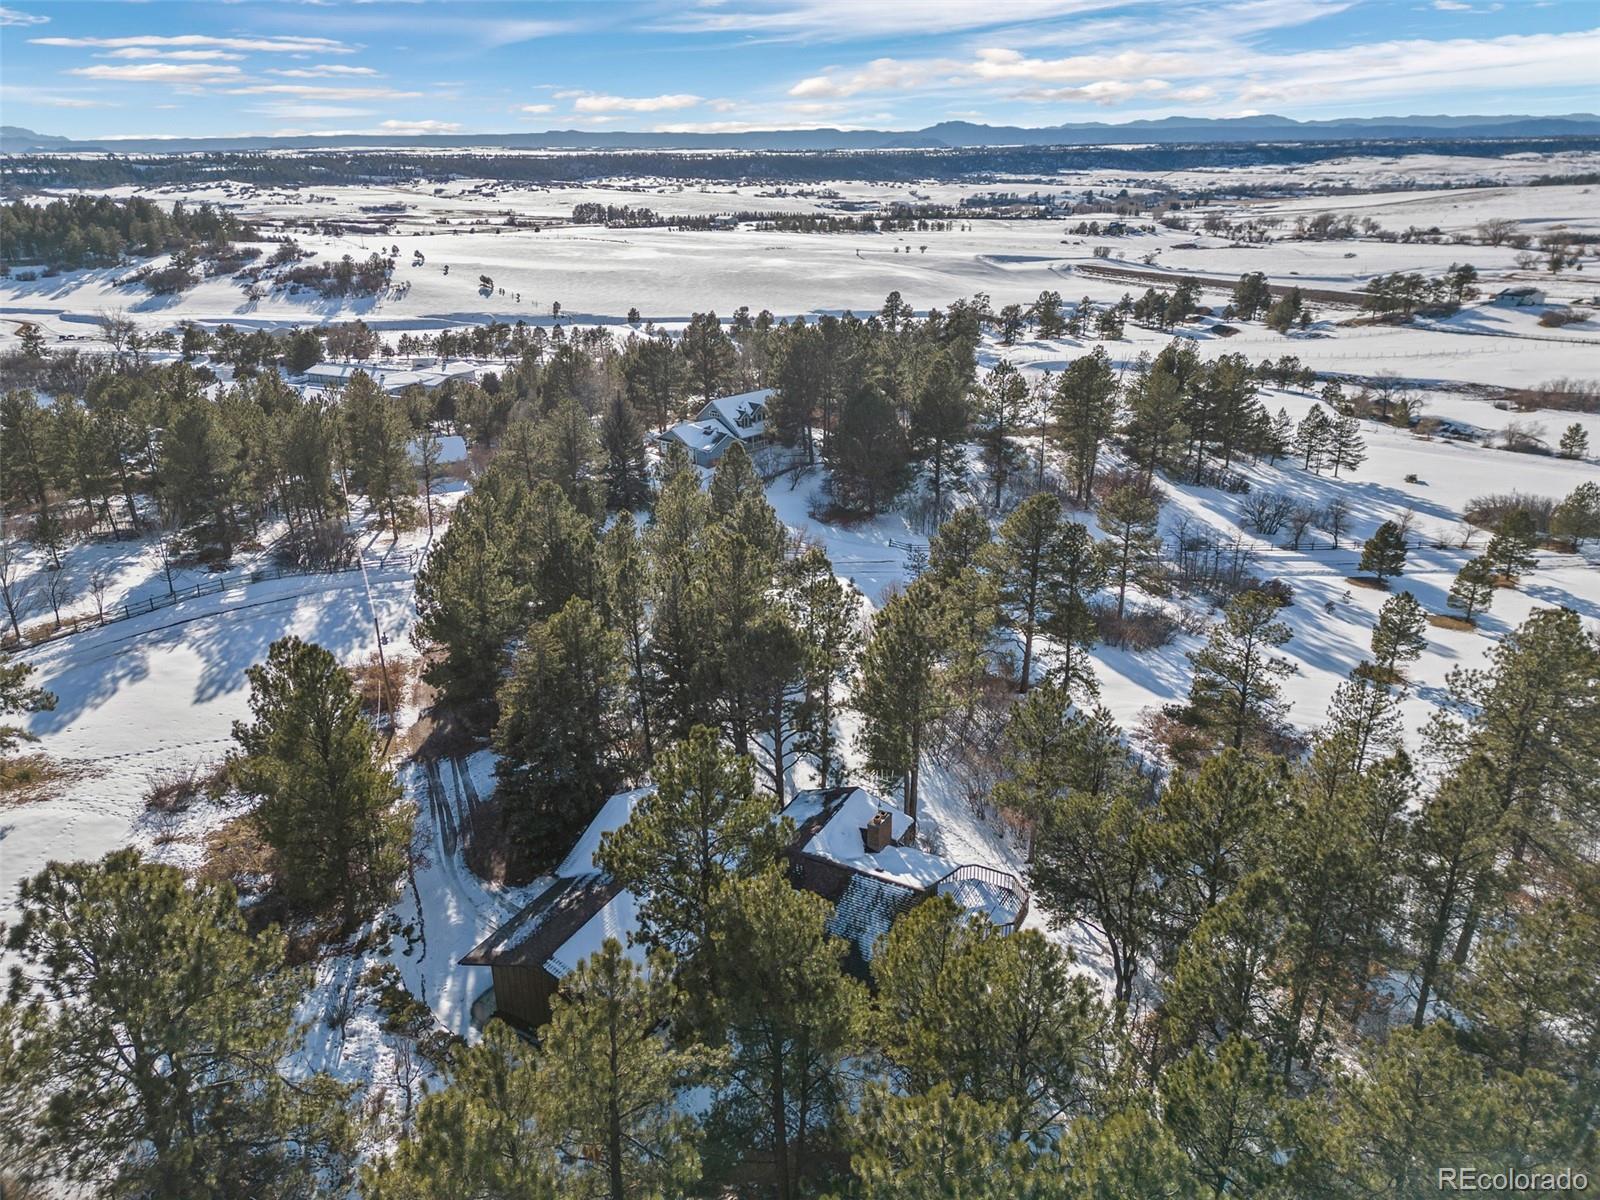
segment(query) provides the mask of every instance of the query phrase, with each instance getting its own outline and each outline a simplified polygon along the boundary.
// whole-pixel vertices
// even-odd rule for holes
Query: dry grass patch
[[[40,752],[0,759],[0,810],[55,798],[66,784],[100,773],[99,768],[87,763],[64,762]]]
[[[176,814],[185,812],[199,799],[219,794],[226,778],[226,766],[220,762],[212,765],[193,764],[161,770],[153,776],[144,797],[146,810],[153,813]]]
[[[1472,632],[1477,630],[1477,626],[1474,621],[1464,618],[1443,614],[1428,614],[1427,621],[1430,625],[1438,628],[1463,632]]]
[[[414,656],[399,654],[386,655],[387,674],[382,667],[375,652],[349,670],[365,711],[375,719],[381,711],[392,709],[397,710],[409,702],[413,692],[418,659]]]
[[[1346,578],[1346,582],[1353,586],[1378,591],[1386,592],[1390,590],[1387,582],[1374,576],[1352,576]]]

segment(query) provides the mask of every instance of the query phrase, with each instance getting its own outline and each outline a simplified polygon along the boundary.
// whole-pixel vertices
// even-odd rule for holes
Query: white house
[[[1494,303],[1498,305],[1519,307],[1534,306],[1543,306],[1546,302],[1546,292],[1532,285],[1522,285],[1503,289],[1494,296]]]
[[[717,462],[735,439],[751,451],[767,443],[767,401],[773,393],[773,389],[760,389],[750,392],[714,398],[703,406],[694,420],[680,423],[667,430],[661,438],[674,440],[686,446],[697,465],[710,466]]]

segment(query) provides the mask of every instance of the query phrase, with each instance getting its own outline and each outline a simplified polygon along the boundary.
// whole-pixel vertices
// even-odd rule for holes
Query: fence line
[[[43,636],[21,639],[20,648],[30,648],[56,641],[88,629],[94,629],[174,606],[184,601],[219,593],[251,584],[292,577],[334,576],[363,570],[364,559],[358,558],[356,562],[328,567],[277,566],[256,568],[229,576],[220,576],[183,588],[155,594],[136,601],[124,601],[97,613],[73,618]],[[403,569],[413,574],[425,552],[415,550],[386,556],[372,565],[379,570]]]

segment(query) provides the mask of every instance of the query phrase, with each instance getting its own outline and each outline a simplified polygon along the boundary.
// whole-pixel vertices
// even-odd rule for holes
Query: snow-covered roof
[[[885,881],[922,890],[932,887],[958,865],[911,845],[896,844],[911,832],[912,819],[892,803],[861,788],[799,792],[783,810],[800,829],[821,817],[821,824],[802,845],[803,852]],[[890,844],[876,852],[867,851],[861,831],[879,811],[890,815]]]
[[[714,398],[701,409],[698,417],[702,420],[716,420],[741,439],[748,439],[760,436],[765,432],[767,416],[766,405],[774,390],[769,388]]]
[[[664,436],[676,439],[695,451],[714,449],[731,436],[728,430],[714,420],[698,421],[680,423],[669,428]]]
[[[595,860],[603,835],[620,829],[631,817],[636,802],[642,797],[654,793],[654,785],[616,794],[609,798],[581,836],[578,842],[556,871],[558,877],[577,877],[596,872],[600,869]]]
[[[631,937],[638,929],[637,900],[631,892],[619,889],[607,903],[549,955],[542,966],[553,977],[559,979],[572,972],[585,959],[599,952],[607,938],[614,938],[621,943],[627,955],[642,966],[646,960],[646,948],[632,942]]]

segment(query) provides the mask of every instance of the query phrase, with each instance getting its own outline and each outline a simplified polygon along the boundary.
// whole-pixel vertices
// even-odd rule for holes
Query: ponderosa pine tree
[[[969,567],[987,566],[987,549],[993,542],[993,532],[988,520],[976,506],[962,506],[944,521],[929,542],[927,564],[922,574],[940,583],[953,578]]]
[[[545,479],[526,495],[515,511],[514,525],[513,568],[519,581],[529,588],[531,615],[537,619],[550,617],[561,611],[573,597],[596,602],[601,592],[602,573],[594,522],[577,510],[559,485]]]
[[[1270,652],[1291,639],[1289,627],[1277,619],[1277,602],[1259,590],[1239,593],[1226,607],[1222,621],[1213,627],[1205,646],[1189,655],[1195,669],[1188,707],[1190,718],[1202,728],[1210,730],[1222,745],[1240,749],[1276,729],[1285,708],[1278,681],[1298,670],[1291,662]]]
[[[871,960],[877,992],[873,1007],[895,1078],[914,1094],[947,1085],[952,1095],[972,1099],[1004,1115],[1003,1131],[1011,1141],[1033,1143],[1058,1122],[1087,1109],[1090,1095],[1098,1085],[1092,1049],[1106,1030],[1107,1014],[1082,977],[1071,972],[1072,957],[1032,930],[1005,936],[989,922],[975,923],[953,902],[940,896],[902,916],[882,939]]]
[[[651,583],[649,563],[643,551],[637,525],[630,514],[625,513],[606,534],[601,544],[606,583],[603,593],[603,611],[608,625],[621,635],[628,664],[633,705],[638,720],[643,763],[647,769],[653,763],[654,749],[651,722],[651,684],[646,640]]]
[[[1386,521],[1380,524],[1372,536],[1364,542],[1358,569],[1375,575],[1380,584],[1389,578],[1403,573],[1407,551],[1404,534],[1398,525],[1391,521]]]
[[[560,612],[528,629],[499,697],[500,717],[494,731],[498,792],[505,800],[507,822],[536,861],[556,861],[627,774],[628,678],[622,634],[606,627],[597,610],[587,600],[572,598]]]
[[[30,663],[13,660],[10,655],[0,652],[0,721],[13,717],[54,709],[58,698],[47,690],[28,683],[36,668]],[[11,724],[0,724],[0,759],[14,751],[19,742],[37,742],[37,737],[25,729]]]
[[[287,1079],[282,1066],[302,1039],[293,1015],[308,983],[303,973],[285,966],[285,937],[274,928],[251,935],[231,886],[192,882],[177,868],[143,862],[136,851],[120,850],[95,863],[53,864],[21,885],[18,917],[7,932],[15,969],[11,1008],[0,1013],[1,1059],[27,1072],[5,1082],[3,1091],[37,1095],[43,1102],[0,1136],[20,1144],[18,1160],[48,1167],[51,1177],[107,1195],[216,1200],[239,1196],[308,1197],[349,1182],[355,1138],[344,1108],[348,1091],[323,1074]]]
[[[990,370],[979,393],[980,434],[985,466],[992,482],[991,506],[999,508],[1016,450],[1009,440],[1021,426],[1028,396],[1028,385],[1021,373],[1009,362],[1003,360]]]
[[[507,663],[509,641],[525,622],[529,589],[516,581],[502,492],[487,475],[456,508],[450,523],[417,574],[418,642],[440,646],[445,652],[426,666],[423,678],[441,690],[446,701],[477,727],[493,725],[497,692]]]
[[[1327,459],[1333,470],[1333,474],[1336,479],[1341,468],[1354,471],[1365,461],[1366,451],[1359,419],[1352,415],[1337,415],[1331,420]]]
[[[1099,546],[1082,523],[1063,522],[1054,551],[1054,576],[1049,612],[1040,628],[1052,639],[1060,654],[1058,672],[1069,688],[1094,692],[1097,688],[1087,651],[1098,640],[1098,628],[1091,602],[1092,597],[1107,583],[1107,566]]]
[[[851,1120],[851,1166],[862,1200],[940,1200],[957,1194],[965,1200],[1011,1200],[1028,1194],[1043,1170],[1040,1158],[1008,1138],[1006,1110],[956,1093],[945,1083],[911,1094],[900,1093],[883,1084],[871,1082]]]
[[[1000,526],[998,537],[984,557],[998,585],[1001,620],[1021,636],[1023,647],[1018,690],[1026,694],[1032,682],[1033,647],[1035,635],[1054,610],[1059,585],[1061,544],[1063,532],[1061,500],[1048,493],[1040,493],[1023,502]]]
[[[752,878],[731,880],[719,891],[712,917],[714,957],[720,971],[712,1002],[714,1021],[726,1033],[732,1056],[713,1104],[712,1128],[740,1158],[758,1154],[768,1164],[776,1200],[797,1200],[839,1139],[837,1120],[847,1096],[846,1065],[859,1047],[864,1028],[866,989],[842,970],[847,943],[826,931],[832,906],[819,896],[794,887],[776,867]]]
[[[687,365],[690,382],[705,402],[717,397],[728,381],[736,360],[734,347],[714,312],[694,313],[680,338],[679,349]]]
[[[1387,600],[1380,609],[1371,638],[1373,661],[1381,680],[1400,683],[1404,678],[1401,668],[1403,664],[1416,661],[1426,647],[1425,628],[1425,613],[1413,594],[1406,590]]]
[[[773,823],[774,798],[755,787],[753,762],[722,747],[715,730],[699,726],[683,741],[661,750],[654,773],[655,790],[637,798],[628,824],[604,835],[595,862],[622,886],[641,898],[640,934],[648,943],[666,948],[681,961],[690,962],[711,942],[713,911],[718,891],[727,880],[749,878],[774,865],[783,841],[782,829]]]
[[[633,407],[622,393],[618,391],[606,409],[600,428],[600,440],[603,459],[602,474],[606,492],[605,506],[612,511],[635,511],[648,504],[650,493],[643,430]]]
[[[1466,621],[1472,622],[1475,614],[1487,610],[1491,607],[1496,584],[1496,570],[1486,557],[1477,557],[1467,561],[1458,572],[1448,593],[1447,600],[1449,607],[1461,610]]]
[[[835,502],[846,509],[876,516],[898,495],[904,485],[907,450],[904,436],[892,405],[877,386],[865,382],[843,399],[837,424],[825,447],[825,455],[831,474]]]
[[[1582,424],[1574,422],[1564,430],[1559,441],[1559,450],[1561,457],[1569,459],[1581,459],[1587,454],[1589,441],[1587,432]]]
[[[1557,505],[1551,516],[1550,529],[1552,536],[1566,539],[1576,550],[1583,542],[1600,538],[1600,483],[1586,481],[1580,484]]]
[[[416,471],[409,449],[413,428],[401,402],[383,393],[365,371],[354,372],[346,386],[342,404],[349,457],[350,483],[366,495],[372,510],[380,515],[394,537],[414,521]]]
[[[1117,376],[1103,347],[1097,346],[1091,354],[1076,359],[1060,374],[1055,388],[1052,417],[1066,461],[1073,498],[1080,504],[1086,504],[1092,492],[1101,448],[1116,430],[1118,417]]]
[[[410,819],[396,807],[403,793],[385,760],[384,744],[364,713],[351,676],[326,649],[291,636],[272,644],[266,662],[249,668],[251,723],[235,722],[232,735],[237,747],[227,761],[230,782],[258,802],[250,818],[273,851],[278,884],[291,902],[313,910],[336,907],[347,926],[387,900],[405,867],[410,841]]]
[[[601,517],[606,509],[609,461],[602,463],[600,443],[590,416],[576,396],[568,395],[539,422],[535,432],[535,452],[538,477],[554,483],[577,512],[591,521]],[[638,469],[642,476],[642,444],[640,440]]]
[[[831,563],[821,548],[810,547],[785,565],[786,585],[779,590],[791,624],[799,636],[802,652],[803,702],[796,715],[800,752],[812,756],[825,787],[834,784],[844,768],[837,752],[834,725],[841,704],[840,693],[854,675],[861,648],[863,619],[859,592],[836,576]]]
[[[669,335],[663,332],[649,337],[629,338],[623,354],[622,369],[625,393],[630,404],[649,416],[659,433],[677,416],[679,397],[686,385],[686,369],[682,359],[677,354]]]
[[[422,1098],[411,1133],[400,1139],[392,1151],[361,1169],[361,1195],[366,1200],[558,1200],[560,1168],[555,1131],[547,1131],[540,1120],[547,1106],[546,1080],[540,1070],[536,1050],[504,1022],[490,1021],[479,1044],[464,1048],[453,1058],[448,1084]]]
[[[699,1129],[680,1103],[681,1095],[708,1063],[709,1055],[693,1045],[676,1048],[666,1030],[680,1007],[671,957],[657,950],[642,969],[615,938],[607,938],[602,948],[565,977],[551,1005],[551,1020],[541,1031],[541,1052],[537,1067],[538,1101],[544,1135],[553,1138],[564,1165],[560,1193],[573,1196],[603,1196],[610,1200],[646,1200],[683,1193],[700,1179]]]
[[[943,668],[945,640],[944,617],[937,588],[919,579],[902,592],[892,595],[876,616],[862,656],[860,678],[851,702],[864,719],[858,742],[867,768],[887,786],[902,785],[906,813],[916,817],[921,758],[931,739],[931,725],[951,709],[955,701]]]
[[[1214,1050],[1201,1046],[1163,1072],[1160,1083],[1164,1121],[1170,1134],[1189,1159],[1190,1173],[1199,1193],[1219,1197],[1230,1193],[1265,1195],[1276,1177],[1283,1173],[1286,1156],[1278,1149],[1281,1121],[1289,1099],[1258,1046],[1246,1037],[1232,1036]]]
[[[1537,533],[1532,515],[1524,508],[1519,507],[1508,513],[1500,522],[1483,556],[1495,570],[1497,575],[1511,580],[1513,585],[1518,578],[1534,567],[1536,560],[1534,553],[1537,544]]]
[[[1331,459],[1333,436],[1333,425],[1326,413],[1320,406],[1314,404],[1295,429],[1293,444],[1296,455],[1301,458],[1303,468],[1320,474],[1321,470]]]
[[[946,488],[959,479],[965,470],[964,445],[969,436],[973,415],[968,382],[948,353],[940,352],[926,367],[912,405],[908,434],[913,459],[927,465],[935,520],[942,519]]]
[[[1159,517],[1161,505],[1159,497],[1129,484],[1114,489],[1096,510],[1096,519],[1107,536],[1104,546],[1111,581],[1118,590],[1117,616],[1120,621],[1125,613],[1127,586],[1132,582],[1142,585],[1150,581],[1160,555]]]

